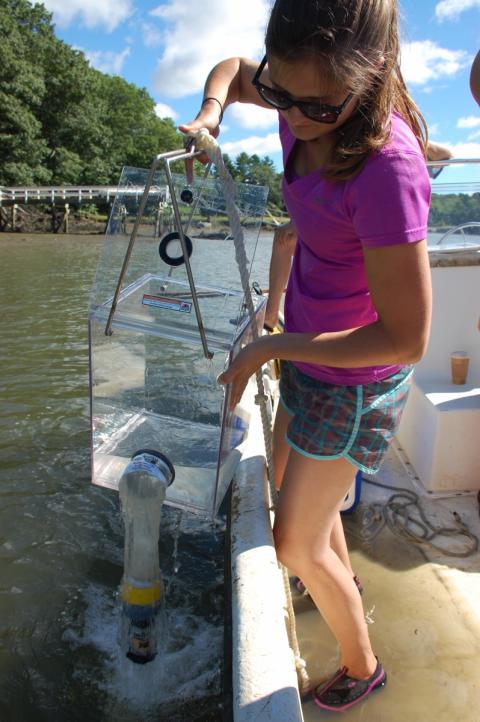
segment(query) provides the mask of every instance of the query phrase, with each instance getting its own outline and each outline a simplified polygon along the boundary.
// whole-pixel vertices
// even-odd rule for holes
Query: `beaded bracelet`
[[[213,97],[207,97],[203,99],[202,103],[202,107],[208,100],[212,100],[216,101],[219,105],[220,107],[220,111],[219,124],[222,122],[223,118],[223,107],[220,101],[216,98],[212,96]]]

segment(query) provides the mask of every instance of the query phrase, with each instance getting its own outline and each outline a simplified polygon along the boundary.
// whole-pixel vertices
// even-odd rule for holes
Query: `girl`
[[[284,241],[295,246],[292,268],[280,263],[280,288],[290,272],[285,303],[285,333],[265,336],[244,348],[219,380],[231,386],[232,406],[239,401],[249,377],[270,358],[282,359],[281,398],[274,429],[276,480],[281,486],[273,533],[279,560],[302,579],[340,646],[342,666],[330,681],[312,692],[319,707],[341,711],[360,701],[386,682],[385,670],[371,648],[359,592],[352,576],[339,510],[357,469],[376,473],[396,428],[406,397],[412,364],[422,358],[428,339],[431,299],[430,274],[426,242],[430,186],[425,164],[426,128],[407,91],[400,72],[396,0],[275,0],[266,34],[266,55],[260,64],[239,57],[220,62],[207,77],[203,104],[195,121],[179,127],[184,133],[204,127],[215,135],[225,107],[235,101],[252,103],[278,111],[284,166],[283,194],[293,225]]]

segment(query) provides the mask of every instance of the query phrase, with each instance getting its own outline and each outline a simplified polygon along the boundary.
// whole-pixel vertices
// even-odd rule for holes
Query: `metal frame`
[[[155,174],[160,164],[164,162],[166,176],[171,198],[176,227],[183,254],[200,336],[205,357],[210,360],[214,355],[208,348],[207,340],[196,289],[188,254],[185,237],[199,201],[200,193],[191,211],[184,229],[183,228],[172,175],[170,167],[171,162],[181,160],[192,160],[200,155],[202,151],[195,151],[193,144],[187,149],[181,149],[160,154],[154,158],[148,176],[126,252],[113,299],[105,329],[105,335],[109,336],[113,334],[112,327],[113,321],[128,266],[152,185]],[[208,163],[203,181],[205,183],[210,171],[211,163]],[[172,269],[170,269],[169,276],[171,275]]]
[[[451,165],[480,164],[480,158],[468,158],[464,159],[454,158],[449,159],[432,161],[427,161],[427,167],[441,167]]]

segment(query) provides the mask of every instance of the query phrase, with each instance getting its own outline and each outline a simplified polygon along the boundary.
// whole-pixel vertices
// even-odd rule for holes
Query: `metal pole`
[[[203,189],[211,169],[212,163],[213,162],[209,162],[206,167],[205,173],[202,182],[197,198],[192,208],[183,233],[187,234],[192,220],[195,212],[197,208]]]
[[[173,159],[178,160],[196,157],[200,152],[190,151],[186,152],[182,149],[159,154],[152,163],[141,199],[140,204],[124,259],[105,329],[105,335],[111,335],[113,319],[116,309],[135,242],[138,234],[138,230],[143,216],[156,170],[160,161],[165,161],[166,168],[168,168],[169,184],[173,190],[174,207],[177,211],[175,216],[178,222],[180,239],[187,266],[192,295],[196,292],[193,283],[193,276],[190,282],[191,270],[188,260],[181,222],[169,167],[168,160]],[[209,358],[213,356],[206,345],[206,339],[198,303],[194,301],[195,309],[205,355]]]
[[[182,224],[174,186],[168,159],[165,163],[165,167],[167,179],[171,195],[173,209],[177,227],[180,242],[184,257],[185,266],[190,287],[200,335],[204,354],[207,359],[212,359],[214,354],[209,351],[202,317],[195,285],[192,272]],[[187,157],[192,154],[187,154]]]
[[[124,280],[135,242],[140,224],[146,205],[156,169],[163,155],[157,155],[152,163],[141,200],[139,210],[136,217],[128,246],[126,252],[115,292],[110,310],[109,315],[105,329],[105,335],[109,337],[112,333],[111,328],[118,301],[123,285]]]

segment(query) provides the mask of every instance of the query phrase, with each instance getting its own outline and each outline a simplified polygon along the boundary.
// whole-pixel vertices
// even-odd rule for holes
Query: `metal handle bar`
[[[145,210],[155,173],[160,163],[164,160],[168,185],[171,193],[172,203],[180,241],[183,253],[200,335],[205,357],[211,359],[213,355],[208,348],[205,332],[194,281],[189,260],[181,218],[176,198],[172,175],[170,169],[170,161],[193,159],[201,155],[201,151],[195,151],[192,147],[187,150],[183,149],[172,151],[157,155],[152,162],[140,203],[139,209],[136,217],[120,273],[109,314],[105,329],[105,335],[110,336],[112,332],[112,326],[114,315],[116,311],[119,297],[123,287],[125,277],[142,218]],[[193,208],[188,221],[188,225],[193,215]],[[209,175],[210,163],[205,174]]]

